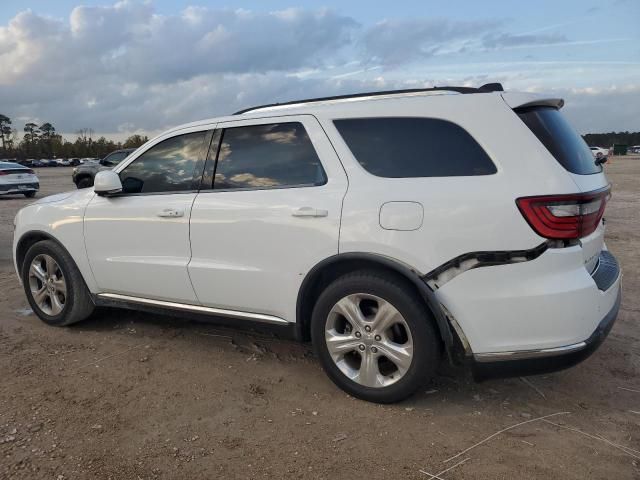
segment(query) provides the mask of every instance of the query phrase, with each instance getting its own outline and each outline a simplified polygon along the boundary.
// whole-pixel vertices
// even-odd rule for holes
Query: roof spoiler
[[[539,106],[546,106],[561,109],[564,105],[564,99],[557,97],[550,97],[539,94],[519,92],[506,92],[501,95],[510,108],[514,109],[521,108]]]

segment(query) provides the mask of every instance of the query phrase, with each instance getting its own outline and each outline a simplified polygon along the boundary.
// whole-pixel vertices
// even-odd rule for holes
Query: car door
[[[201,178],[210,132],[194,129],[181,131],[161,138],[140,154],[116,168],[123,186],[123,193],[113,196],[94,196],[87,207],[84,220],[85,243],[89,261],[97,284],[103,293],[113,293],[145,298],[197,304],[197,300],[189,279],[187,267],[191,254],[189,240],[189,217]]]
[[[271,315],[287,321],[295,321],[295,307],[298,290],[306,273],[320,261],[338,253],[338,244],[342,201],[347,189],[347,177],[324,131],[313,116],[301,115],[219,123],[211,145],[205,176],[206,183],[195,200],[191,218],[191,237],[192,256],[188,269],[197,297],[204,306],[220,308],[253,314]]]

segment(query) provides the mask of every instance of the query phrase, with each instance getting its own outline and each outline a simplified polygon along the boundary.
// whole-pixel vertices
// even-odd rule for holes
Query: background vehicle
[[[87,188],[93,186],[95,174],[102,170],[113,168],[128,156],[128,155],[136,149],[121,149],[110,153],[98,162],[90,161],[93,159],[83,159],[86,161],[82,164],[73,169],[72,178],[78,189]]]
[[[609,149],[595,146],[591,146],[593,147],[589,147],[595,159],[600,161],[604,160],[605,162],[609,154]]]
[[[431,378],[442,356],[470,365],[477,377],[542,373],[574,365],[594,352],[610,331],[620,306],[620,268],[606,248],[602,218],[611,188],[601,166],[560,112],[562,98],[503,91],[498,83],[476,88],[457,87],[372,93],[257,107],[229,116],[184,125],[156,137],[114,168],[97,172],[93,189],[65,193],[22,209],[15,218],[14,261],[33,311],[49,325],[68,325],[88,317],[96,304],[229,317],[230,321],[264,322],[292,330],[299,340],[311,340],[327,376],[349,394],[371,401],[392,402],[409,396]]]
[[[29,198],[34,197],[39,188],[39,180],[34,171],[17,163],[9,162],[0,162],[0,195],[9,194],[22,194]]]
[[[58,166],[71,166],[71,161],[68,159],[57,159],[56,162]]]

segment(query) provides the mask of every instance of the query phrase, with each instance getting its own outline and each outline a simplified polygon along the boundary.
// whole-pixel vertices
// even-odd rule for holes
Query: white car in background
[[[0,195],[11,194],[22,194],[29,198],[34,197],[39,187],[39,180],[32,169],[13,162],[0,162]]]
[[[591,146],[593,147],[589,147],[595,159],[601,163],[605,162],[609,155],[609,149],[595,146]]]

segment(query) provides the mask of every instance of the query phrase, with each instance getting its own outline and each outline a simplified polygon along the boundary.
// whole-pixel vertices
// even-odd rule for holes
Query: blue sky
[[[510,90],[548,91],[566,98],[566,112],[580,132],[640,129],[640,2],[636,0],[511,2],[503,1],[414,1],[376,2],[354,1],[258,1],[222,2],[154,0],[113,2],[94,0],[20,1],[4,0],[0,14],[0,70],[9,74],[0,76],[0,112],[13,118],[16,125],[28,120],[50,121],[65,133],[85,127],[118,139],[133,132],[153,133],[178,123],[229,113],[250,104],[367,90],[452,84],[471,85],[500,80]]]

